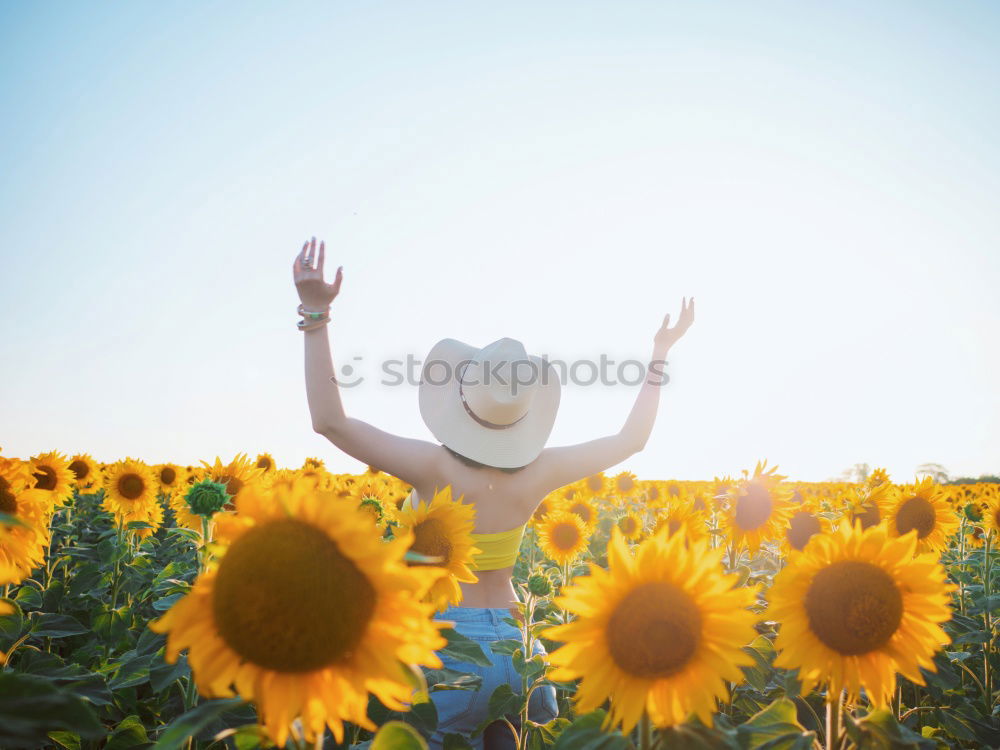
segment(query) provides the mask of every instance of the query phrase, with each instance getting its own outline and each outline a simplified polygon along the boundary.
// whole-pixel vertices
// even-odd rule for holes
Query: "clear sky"
[[[697,297],[697,322],[672,353],[658,422],[645,450],[622,465],[645,478],[711,478],[767,459],[793,478],[824,481],[858,461],[886,467],[896,481],[908,481],[919,463],[937,461],[956,475],[1000,471],[1000,6],[992,2],[657,2],[325,2],[1,3],[0,12],[0,324],[0,444],[7,455],[86,450],[105,462],[127,456],[184,463],[267,450],[287,466],[317,454],[335,471],[363,469],[310,430],[290,263],[307,236],[326,238],[329,263],[346,268],[330,331],[337,365],[352,362],[367,381],[343,394],[348,413],[402,435],[431,438],[418,416],[416,387],[379,385],[381,360],[421,356],[443,336],[481,345],[507,335],[552,358],[647,358],[659,320],[688,294]],[[577,442],[619,430],[634,399],[635,387],[566,386],[550,444]]]

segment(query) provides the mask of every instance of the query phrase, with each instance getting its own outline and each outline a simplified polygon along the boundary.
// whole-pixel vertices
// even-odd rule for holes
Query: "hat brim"
[[[516,468],[529,464],[540,454],[552,430],[561,395],[559,377],[550,364],[537,356],[529,356],[542,374],[525,417],[509,427],[494,429],[481,425],[466,410],[461,401],[457,371],[459,364],[471,359],[480,349],[453,339],[443,339],[432,348],[424,364],[419,389],[419,407],[422,418],[436,439],[456,453],[483,464],[500,468]]]

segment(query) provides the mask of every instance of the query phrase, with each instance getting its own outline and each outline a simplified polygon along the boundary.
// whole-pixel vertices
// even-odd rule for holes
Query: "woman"
[[[552,491],[617,464],[643,448],[654,424],[667,352],[694,321],[694,300],[683,302],[679,323],[670,328],[668,314],[656,335],[647,376],[623,428],[616,434],[571,446],[545,448],[559,402],[559,380],[546,361],[527,355],[519,342],[505,338],[479,349],[448,338],[434,346],[424,365],[419,395],[421,414],[439,444],[392,435],[344,413],[335,377],[327,331],[330,305],[341,290],[342,266],[331,285],[324,282],[325,243],[307,242],[293,264],[294,279],[301,300],[299,329],[305,332],[305,367],[307,395],[314,430],[356,459],[394,475],[413,487],[413,497],[430,499],[437,489],[448,485],[476,509],[477,583],[462,584],[463,605],[449,608],[440,618],[456,622],[455,629],[485,646],[497,640],[520,637],[519,630],[503,622],[517,601],[511,578],[523,529],[543,498]],[[432,747],[440,747],[445,733],[469,734],[484,718],[489,697],[496,685],[507,681],[517,693],[522,688],[508,656],[499,656],[484,648],[494,667],[478,670],[483,679],[481,691],[442,691],[431,694],[439,713],[439,730],[431,740]],[[544,722],[556,716],[555,692],[550,688],[533,693],[529,714],[534,721]],[[507,724],[496,723],[477,741],[482,748],[514,747]],[[476,671],[468,664],[445,663],[462,672]]]

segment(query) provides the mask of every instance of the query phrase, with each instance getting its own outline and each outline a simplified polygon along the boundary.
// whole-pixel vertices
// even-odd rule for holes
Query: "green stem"
[[[983,611],[985,630],[989,637],[983,645],[984,657],[984,675],[983,684],[985,691],[985,700],[988,712],[992,703],[992,680],[990,658],[992,649],[993,635],[992,619],[989,606],[985,606]],[[991,545],[993,534],[992,528],[986,535],[984,551],[984,570],[983,577],[985,602],[989,603],[992,594],[991,585]]]
[[[647,713],[644,710],[639,725],[639,750],[651,750],[652,746],[652,727]]]
[[[522,694],[524,698],[520,713],[520,731],[517,741],[517,750],[524,750],[527,746],[529,732],[528,715],[528,708],[530,697],[527,664],[533,654],[533,642],[531,628],[531,624],[533,620],[534,596],[529,590],[525,599],[524,619],[522,626],[522,639],[525,657],[525,669],[522,675]]]
[[[201,517],[203,541],[199,556],[199,571],[204,571],[206,565],[207,553],[207,546],[209,542],[209,521],[208,517],[203,515]]]
[[[836,696],[832,696],[828,690],[826,708],[826,750],[837,750],[839,745],[839,740],[841,715],[841,697],[839,689]]]
[[[117,526],[115,556],[115,561],[113,571],[113,583],[111,607],[112,611],[116,609],[120,582],[120,565],[122,541],[122,525],[120,521]]]

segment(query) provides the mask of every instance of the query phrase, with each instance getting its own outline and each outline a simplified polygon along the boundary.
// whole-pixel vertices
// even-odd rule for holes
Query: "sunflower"
[[[578,617],[574,622],[545,629],[542,636],[566,643],[551,654],[552,679],[562,682],[582,677],[575,699],[578,713],[590,712],[610,698],[609,723],[629,733],[645,710],[657,727],[683,723],[693,712],[710,727],[716,700],[727,696],[726,680],[739,683],[744,679],[739,667],[753,662],[741,648],[755,638],[755,615],[745,609],[755,601],[752,590],[733,587],[737,576],[723,573],[720,564],[721,550],[711,550],[704,541],[686,545],[682,536],[653,535],[639,544],[632,557],[620,532],[614,528],[608,547],[609,570],[591,564],[590,576],[577,578],[555,601]]]
[[[628,471],[623,471],[615,476],[612,481],[614,491],[620,498],[626,498],[630,496],[636,488],[636,475]]]
[[[587,477],[583,480],[587,490],[591,497],[601,497],[608,491],[608,481],[603,473],[598,473]]]
[[[557,503],[554,510],[564,510],[578,516],[584,524],[587,530],[588,536],[595,528],[598,521],[598,512],[593,502],[578,494],[572,499],[560,498]]]
[[[848,490],[844,496],[846,511],[852,525],[860,522],[864,529],[880,524],[888,518],[898,492],[897,488],[889,482],[882,483],[859,488],[853,487]]]
[[[74,485],[81,494],[90,494],[96,492],[104,482],[97,464],[89,454],[83,453],[72,456],[68,467],[74,476]]]
[[[462,503],[460,498],[453,500],[450,485],[436,493],[429,504],[421,500],[415,509],[407,502],[398,513],[398,533],[412,532],[410,551],[429,557],[442,558],[440,563],[410,562],[414,566],[430,565],[444,569],[447,574],[438,578],[428,594],[438,611],[443,611],[450,604],[459,604],[464,596],[458,582],[475,583],[479,578],[469,569],[474,557],[480,550],[473,546],[471,535],[474,527],[475,513],[474,506]]]
[[[174,514],[174,524],[179,527],[187,528],[202,534],[203,530],[202,517],[193,513],[187,501],[187,494],[191,489],[193,485],[188,485],[185,480],[184,486],[169,495],[168,503]]]
[[[20,523],[11,525],[0,523],[0,586],[8,584],[18,584],[31,575],[34,569],[44,564],[45,550],[49,544],[48,517],[51,500],[47,491],[27,488],[28,483],[19,467],[0,472],[0,513],[17,519]]]
[[[177,465],[169,463],[165,463],[154,467],[156,479],[158,480],[159,491],[165,496],[172,496],[176,494],[183,494],[188,488],[186,472],[183,468]]]
[[[532,516],[531,523],[536,524],[544,519],[544,517],[555,509],[558,504],[558,500],[554,494],[550,493],[544,497],[536,508]]]
[[[266,474],[274,471],[277,469],[273,456],[269,453],[265,452],[258,455],[256,459],[256,467],[261,470]]]
[[[328,725],[339,743],[343,741],[345,720],[374,731],[367,714],[369,691],[391,710],[405,710],[413,694],[404,664],[442,667],[435,650],[447,645],[438,630],[444,625],[431,619],[432,607],[419,601],[438,574],[427,568],[408,568],[402,561],[413,536],[405,533],[394,541],[384,543],[369,516],[319,495],[307,481],[269,489],[249,485],[240,498],[240,513],[227,515],[217,526],[218,555],[198,577],[189,593],[149,627],[167,635],[166,662],[175,663],[181,650],[186,649],[198,689],[206,697],[231,697],[234,691],[256,704],[260,721],[279,748],[285,745],[293,721],[300,716],[306,740],[312,744]]]
[[[818,499],[810,495],[804,494],[799,504],[791,513],[782,543],[786,555],[791,555],[804,549],[806,545],[815,535],[825,533],[828,529],[829,524],[826,518],[820,516]]]
[[[946,548],[950,537],[958,530],[959,522],[954,510],[945,499],[940,487],[930,477],[926,477],[916,485],[902,488],[890,518],[889,527],[893,536],[903,535],[915,530],[918,540],[918,552],[941,551]]]
[[[587,547],[590,530],[579,516],[564,509],[560,509],[548,514],[536,525],[539,547],[546,556],[561,566],[565,566],[579,558]]]
[[[658,512],[654,526],[654,535],[664,529],[667,536],[670,537],[679,532],[690,541],[708,540],[708,527],[703,513],[696,510],[694,504],[690,502],[675,502]]]
[[[232,498],[231,502],[232,506],[227,505],[227,510],[238,508],[240,496],[244,489],[258,482],[263,474],[263,470],[252,464],[245,454],[238,454],[227,464],[222,464],[220,458],[217,456],[213,465],[202,460],[205,470],[200,479],[209,479],[226,485],[227,491]]]
[[[1000,494],[994,494],[987,502],[987,506],[984,512],[985,519],[984,530],[988,534],[991,530],[996,536],[1000,537]]]
[[[395,521],[398,512],[395,504],[391,500],[385,484],[377,479],[369,479],[358,485],[351,486],[349,495],[357,502],[358,508],[371,514],[373,518],[380,527],[384,527],[391,522]]]
[[[738,545],[745,541],[750,551],[755,552],[763,541],[780,537],[788,523],[788,518],[794,506],[790,503],[791,491],[780,484],[785,477],[775,473],[777,466],[766,471],[766,462],[758,462],[752,477],[741,481],[728,490],[729,507],[723,522],[731,539]]]
[[[325,470],[325,464],[323,460],[315,457],[307,457],[304,461],[302,468],[303,470],[310,469],[320,469]]]
[[[867,487],[872,488],[877,487],[890,482],[890,478],[885,468],[876,468],[868,477],[865,483]]]
[[[70,462],[63,454],[56,452],[49,452],[32,457],[29,464],[29,470],[34,479],[34,488],[45,491],[50,502],[50,512],[64,505],[72,495],[75,478],[74,472],[70,470]]]
[[[947,583],[945,571],[932,553],[914,557],[917,545],[916,534],[891,538],[885,525],[866,529],[842,523],[834,533],[818,536],[777,575],[768,595],[769,617],[782,623],[775,645],[780,652],[774,665],[786,668],[798,668],[805,694],[820,682],[830,680],[829,695],[839,696],[841,689],[847,689],[850,701],[858,699],[862,687],[876,706],[886,706],[894,693],[897,671],[919,685],[925,684],[919,668],[934,671],[933,657],[936,650],[950,640],[939,625],[951,618],[950,592],[955,587]]]
[[[113,514],[117,523],[123,527],[132,521],[149,523],[153,528],[138,529],[137,533],[140,538],[148,538],[162,522],[163,510],[157,498],[158,484],[153,470],[142,462],[129,457],[111,466],[108,471],[105,484],[105,494],[102,506],[104,510]]]
[[[632,541],[638,540],[642,535],[644,528],[644,523],[641,517],[635,512],[630,510],[625,513],[617,522],[618,527],[626,538]]]

